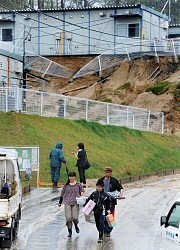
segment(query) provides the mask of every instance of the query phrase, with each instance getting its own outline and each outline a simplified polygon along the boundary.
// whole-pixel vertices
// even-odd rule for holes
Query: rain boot
[[[98,243],[102,243],[103,239],[103,233],[101,232],[99,232],[99,236]]]
[[[68,237],[71,237],[72,235],[72,229],[68,229]]]
[[[75,229],[78,234],[80,231],[80,230],[77,224],[75,224]]]
[[[57,184],[56,181],[53,185],[53,191],[55,192],[59,191],[57,189]]]

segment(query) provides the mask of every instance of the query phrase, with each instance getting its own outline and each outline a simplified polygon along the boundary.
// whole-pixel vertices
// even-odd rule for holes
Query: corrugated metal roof
[[[37,12],[41,11],[40,12],[59,11],[72,11],[77,10],[75,11],[84,10],[105,9],[123,8],[130,8],[141,7],[141,4],[131,4],[133,5],[128,4],[130,5],[125,5],[111,6],[95,7],[88,7],[84,8],[86,7],[76,8],[69,8],[71,7],[66,8],[50,9],[51,8],[47,9],[41,9],[37,10],[33,9],[35,10],[28,8],[30,9],[24,9],[8,10],[0,10],[1,13],[12,12]]]
[[[169,27],[180,27],[180,24],[170,24]]]
[[[30,9],[12,10],[0,10],[0,13],[18,13],[16,12],[23,13],[32,13],[37,12],[35,13],[42,12],[40,13],[47,12],[62,12],[67,11],[65,12],[72,11],[78,11],[95,10],[105,10],[116,9],[139,8],[155,15],[163,18],[168,20],[168,18],[166,15],[159,12],[155,10],[154,9],[141,4],[130,4],[126,5],[111,6],[95,7],[89,7],[83,8],[85,7],[77,8],[70,8],[48,9]]]

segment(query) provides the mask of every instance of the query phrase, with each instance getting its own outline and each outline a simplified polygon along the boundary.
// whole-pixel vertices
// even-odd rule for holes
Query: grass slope
[[[0,113],[0,146],[22,146],[39,145],[40,149],[40,181],[50,181],[49,152],[53,148],[57,141],[62,141],[64,145],[63,149],[68,166],[71,171],[77,171],[75,164],[76,162],[71,152],[76,151],[78,142],[84,142],[88,156],[92,166],[87,172],[87,178],[97,178],[102,176],[104,167],[109,165],[113,168],[114,176],[119,178],[131,175],[143,174],[162,170],[180,167],[180,137],[161,135],[153,133],[127,129],[123,127],[106,126],[95,123],[82,121],[72,121],[59,118],[50,118],[33,115],[26,115],[13,112],[11,113]],[[62,174],[61,181],[66,180],[66,174],[63,168],[60,174]]]

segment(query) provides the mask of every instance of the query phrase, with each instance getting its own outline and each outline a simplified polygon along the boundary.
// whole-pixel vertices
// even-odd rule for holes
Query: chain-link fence
[[[93,121],[106,125],[104,124],[119,126],[124,126],[133,129],[155,132],[163,134],[164,128],[164,114],[161,112],[153,112],[149,110],[135,107],[120,105],[109,103],[85,99],[81,98],[73,97],[50,93],[38,91],[29,90],[15,87],[16,88],[0,88],[0,111],[6,112],[10,111],[14,111],[21,112],[29,114],[36,114],[41,116],[52,117],[58,117],[75,120],[79,120],[82,119],[88,121]]]
[[[178,60],[178,56],[180,55],[180,39],[176,38],[172,39],[167,39],[145,40],[134,40],[129,42],[125,41],[125,43],[122,43],[116,47],[113,48],[109,50],[98,56],[91,61],[79,70],[73,77],[74,79],[80,77],[97,72],[101,73],[102,71],[112,67],[116,66],[125,61],[129,61],[134,59],[146,57],[153,56],[156,58],[157,62],[159,62],[159,57],[166,56],[170,56],[175,58],[175,60]]]

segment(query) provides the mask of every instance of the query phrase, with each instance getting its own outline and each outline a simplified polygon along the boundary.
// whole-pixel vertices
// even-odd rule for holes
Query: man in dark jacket
[[[60,179],[60,172],[62,161],[66,166],[66,161],[64,157],[63,150],[62,152],[63,144],[61,142],[57,142],[56,147],[52,149],[49,156],[50,160],[51,174],[51,178],[53,186],[53,188],[54,192],[57,188],[59,179]]]
[[[98,181],[103,181],[104,185],[104,192],[110,192],[119,191],[119,198],[122,198],[123,196],[123,188],[119,181],[115,178],[111,176],[112,174],[112,168],[110,167],[106,167],[105,170],[105,176],[99,179]],[[104,232],[104,236],[109,237],[110,237],[110,232],[111,232],[113,228],[108,226],[108,223],[105,223]],[[117,203],[116,199],[112,199],[112,204],[111,209],[113,216],[115,211],[115,205],[116,207]]]

